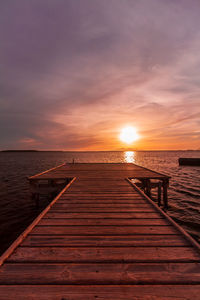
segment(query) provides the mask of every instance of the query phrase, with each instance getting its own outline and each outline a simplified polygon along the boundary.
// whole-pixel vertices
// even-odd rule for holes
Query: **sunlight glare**
[[[130,144],[135,141],[139,138],[139,136],[137,132],[136,128],[129,126],[122,128],[120,135],[119,136],[119,137],[122,142],[126,142],[124,143]]]
[[[135,158],[133,157],[135,157],[135,153],[132,151],[127,151],[125,152],[124,153],[124,159],[126,163],[134,163],[135,162]]]

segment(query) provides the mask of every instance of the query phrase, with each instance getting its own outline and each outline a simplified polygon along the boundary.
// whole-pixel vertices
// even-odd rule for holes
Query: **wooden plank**
[[[160,284],[200,284],[200,263],[135,263],[113,264],[78,264],[78,263],[70,265],[71,264],[42,264],[36,263],[34,264],[6,264],[1,268],[0,277],[0,283],[5,284],[84,284],[88,285],[93,284]]]
[[[97,189],[92,189],[86,188],[88,189],[82,189],[82,188],[70,190],[66,195],[67,196],[71,194],[73,196],[77,196],[81,197],[81,192],[84,194],[89,194],[92,196],[100,196],[104,194],[109,197],[110,196],[115,196],[115,195],[120,197],[121,196],[128,196],[126,197],[132,196],[139,197],[138,193],[135,190],[131,189],[125,189],[125,187],[122,191],[122,189],[114,190],[108,188],[106,190],[100,187]],[[101,190],[101,194],[100,192]]]
[[[106,208],[110,209],[115,208],[127,209],[132,208],[130,209],[139,208],[152,208],[152,206],[151,205],[147,203],[143,204],[133,204],[135,203],[129,204],[111,204],[93,203],[87,204],[83,203],[79,204],[69,203],[56,203],[55,205],[54,203],[53,209],[57,208],[60,209],[72,209],[70,208],[76,209],[76,208],[80,209],[84,208],[88,209],[95,208]]]
[[[61,164],[61,165],[54,167],[45,171],[30,177],[27,179],[37,179],[35,178],[40,179],[37,177],[42,177],[40,176],[48,173],[54,170],[54,171],[58,169],[59,169],[65,165],[66,164]]]
[[[85,193],[80,194],[76,193],[73,194],[69,193],[65,193],[61,199],[75,199],[73,198],[82,199],[86,199],[84,198],[93,199],[114,199],[134,199],[132,200],[136,199],[142,200],[146,199],[140,195],[136,193],[135,194],[133,193],[127,195],[118,193],[114,195],[112,194],[106,195],[105,196],[103,192],[100,194],[93,194],[87,195],[87,192]]]
[[[77,182],[77,184],[73,186],[70,190],[75,189],[95,189],[99,189],[114,190],[112,191],[118,190],[125,189],[128,187],[128,190],[131,191],[135,192],[135,189],[131,188],[129,184],[128,186],[127,184],[124,179],[123,182],[122,180],[123,184],[120,182],[120,184],[116,181],[110,181],[99,183],[97,182],[99,181],[93,179],[93,181],[88,182],[84,181],[84,183],[80,184],[81,181]]]
[[[81,235],[79,234],[88,235],[121,235],[126,234],[124,235],[132,234],[130,235],[141,234],[177,234],[177,232],[174,228],[173,226],[118,226],[114,225],[116,226],[37,226],[32,230],[30,234],[34,235],[35,234],[54,234],[52,235],[58,234],[62,235],[66,234],[71,235]]]
[[[77,247],[79,248],[72,247],[20,247],[15,250],[11,257],[8,258],[7,262],[30,262],[48,262],[52,263],[71,262],[81,263],[86,262],[113,262],[118,263],[123,262],[169,262],[200,262],[200,258],[197,251],[189,247],[130,247]]]
[[[144,226],[149,225],[169,225],[169,224],[166,220],[162,219],[116,219],[99,219],[101,218],[95,219],[85,219],[61,219],[63,218],[55,219],[44,219],[44,218],[37,224],[40,225],[85,225],[93,225],[93,226],[97,225],[101,225],[105,226],[110,225],[140,225]]]
[[[59,211],[63,213],[72,212],[86,212],[84,213],[93,212],[109,212],[111,213],[116,212],[120,213],[125,212],[152,212],[152,214],[155,210],[153,208],[149,207],[145,208],[135,207],[136,208],[117,207],[113,208],[115,207],[108,208],[110,207],[100,208],[77,208],[70,208],[66,209],[53,207],[51,210],[51,212],[57,212]]]
[[[117,191],[115,190],[107,189],[107,192],[102,189],[100,187],[96,190],[91,191],[87,188],[88,189],[82,189],[82,188],[74,190],[70,190],[69,192],[65,194],[66,196],[70,195],[76,197],[74,196],[79,196],[79,197],[83,196],[87,196],[88,195],[100,197],[100,196],[109,197],[113,196],[120,197],[140,197],[140,196],[136,190],[132,189],[129,190],[129,191],[126,189],[124,189],[124,192],[121,192],[121,189]],[[82,190],[83,192],[81,196],[81,194]]]
[[[114,203],[118,204],[117,203],[121,204],[126,203],[130,204],[135,203],[147,203],[149,202],[145,200],[147,199],[139,198],[123,198],[109,197],[111,198],[104,197],[73,197],[75,198],[70,197],[68,198],[59,199],[59,202],[62,203],[77,203],[75,202],[82,203]]]
[[[98,195],[103,193],[108,194],[117,194],[122,195],[126,194],[137,195],[137,194],[131,187],[127,188],[114,189],[106,188],[106,189],[101,187],[91,188],[87,187],[83,188],[77,188],[73,187],[73,189],[71,189],[67,192],[70,194],[75,194],[79,195],[81,193],[93,194],[97,194]]]
[[[103,192],[99,190],[97,193],[97,191],[95,192],[88,192],[87,190],[85,191],[79,190],[81,191],[73,192],[75,193],[69,192],[71,193],[66,193],[66,194],[71,196],[72,195],[76,196],[80,195],[79,196],[84,193],[85,196],[89,197],[93,195],[99,195],[99,197],[102,193]],[[114,196],[121,197],[119,196],[123,197],[126,197],[133,196],[133,194],[131,191],[130,193],[126,192],[123,193],[119,192],[121,193],[113,192],[108,192],[104,193],[105,198],[106,197],[109,196],[116,197]]]
[[[128,201],[132,201],[131,203],[135,202],[136,201],[145,201],[143,202],[147,203],[146,199],[138,197],[116,197],[110,196],[112,197],[96,196],[96,195],[92,197],[92,196],[90,197],[82,195],[83,196],[70,197],[72,196],[64,197],[63,197],[59,199],[61,202],[64,201],[75,201],[79,200],[84,201],[105,201],[107,204],[107,201],[120,201],[124,202]]]
[[[91,198],[89,199],[77,198],[74,200],[70,198],[68,199],[59,199],[59,204],[72,203],[77,204],[81,203],[80,204],[86,203],[85,204],[95,203],[108,204],[146,204],[147,202],[146,200],[140,199],[120,199],[113,198],[109,199],[101,199],[103,198],[97,199],[98,198],[92,199]]]
[[[111,200],[97,199],[92,199],[88,200],[84,199],[69,200],[71,199],[61,200],[59,198],[59,204],[92,204],[94,203],[107,205],[111,204],[115,205],[120,204],[125,204],[123,205],[130,204],[145,204],[148,202],[144,200],[134,199],[136,200],[117,200],[112,198]]]
[[[115,195],[111,194],[107,194],[105,195],[104,193],[98,194],[94,194],[86,195],[88,194],[87,192],[85,193],[80,194],[74,193],[65,193],[61,198],[61,199],[68,198],[72,199],[73,198],[86,198],[90,199],[95,198],[109,198],[113,199],[113,196],[116,199],[126,198],[129,199],[133,199],[137,198],[142,199],[146,199],[143,197],[137,192],[136,191],[128,194],[129,195],[119,193],[115,193]]]
[[[111,203],[95,203],[97,202],[89,203],[77,203],[79,204],[73,203],[68,202],[62,203],[59,202],[54,204],[53,208],[57,207],[64,208],[102,208],[107,208],[105,207],[112,208],[138,208],[142,207],[147,208],[152,208],[152,205],[149,203]]]
[[[48,218],[87,218],[113,218],[138,218],[154,218],[163,219],[163,217],[161,214],[154,212],[129,212],[123,213],[121,212],[117,213],[107,212],[102,213],[98,212],[89,212],[91,213],[85,212],[87,213],[82,212],[82,211],[78,213],[62,212],[55,212],[49,211],[43,218],[43,219]]]
[[[107,300],[159,300],[188,300],[190,299],[195,300],[199,300],[200,289],[200,285],[177,285],[171,284],[173,285],[89,285],[91,286],[85,285],[6,285],[0,286],[0,300],[11,299],[20,300],[24,299],[29,300],[85,300],[92,300],[96,299]]]
[[[182,236],[174,235],[150,235],[152,234],[146,235],[133,235],[111,236],[89,236],[79,235],[75,236],[63,235],[54,235],[30,235],[22,242],[21,246],[40,246],[38,247],[47,246],[61,246],[76,247],[87,246],[94,247],[99,246],[108,247],[112,246],[112,247],[116,246],[117,247],[122,246],[141,247],[152,247],[150,246],[159,247],[173,246],[179,247],[188,246],[189,244]]]
[[[69,191],[72,190],[79,190],[77,189],[86,190],[91,190],[89,189],[99,190],[99,187],[102,191],[106,190],[110,191],[110,190],[114,191],[118,190],[133,191],[135,190],[129,185],[124,182],[124,185],[115,184],[111,185],[109,181],[108,182],[104,182],[100,184],[98,184],[98,181],[94,181],[94,180],[87,183],[85,181],[82,185],[77,182],[77,184],[73,185]]]

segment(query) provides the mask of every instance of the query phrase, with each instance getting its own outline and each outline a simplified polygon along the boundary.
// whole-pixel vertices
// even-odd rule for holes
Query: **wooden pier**
[[[169,185],[169,181],[170,177],[162,174],[137,165],[132,163],[126,164],[82,164],[72,164],[67,164],[67,169],[65,164],[51,169],[36,175],[29,178],[31,189],[32,199],[35,200],[37,205],[39,204],[39,199],[40,195],[47,195],[51,197],[58,193],[58,191],[68,183],[75,177],[81,178],[85,176],[89,178],[93,175],[97,178],[107,176],[109,180],[111,179],[116,180],[116,178],[128,178],[133,180],[137,180],[136,185],[140,187],[147,195],[147,196],[151,197],[151,189],[157,187],[157,198],[158,204],[160,207],[163,201],[163,208],[166,209],[168,208],[168,195],[167,190]],[[91,173],[87,175],[87,171]]]
[[[40,187],[40,181],[54,181],[53,185],[65,179],[67,184],[60,193],[0,258],[0,299],[12,299],[73,300],[77,299],[82,300],[100,299],[109,300],[114,299],[139,300],[200,299],[200,246],[140,189],[129,179],[134,178],[147,180],[156,179],[167,183],[169,177],[132,164],[66,164],[30,178],[31,184],[35,186],[34,193],[38,192]]]

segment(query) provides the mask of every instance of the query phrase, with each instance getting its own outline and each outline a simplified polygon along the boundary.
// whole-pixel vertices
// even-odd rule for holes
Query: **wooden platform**
[[[64,164],[60,166],[36,175],[29,178],[31,186],[34,200],[35,199],[37,203],[39,201],[39,194],[46,193],[54,195],[57,191],[58,186],[58,190],[64,182],[64,186],[68,183],[69,179],[76,177],[89,180],[91,178],[103,178],[111,180],[115,180],[127,178],[131,178],[140,181],[140,186],[147,195],[151,198],[151,188],[157,186],[158,190],[158,196],[157,194],[158,203],[159,207],[163,201],[164,209],[168,209],[168,200],[167,191],[170,177],[162,174],[137,165],[132,163],[123,164],[121,163],[112,163],[108,164],[102,163],[81,163],[77,164]]]
[[[136,186],[127,178],[131,177],[144,176],[148,178],[165,176],[131,164],[69,164],[30,178],[33,180],[58,178],[74,178],[1,257],[0,280],[0,299],[41,299],[45,300],[100,299],[154,300],[163,299],[200,299],[200,247],[188,234],[173,221]]]

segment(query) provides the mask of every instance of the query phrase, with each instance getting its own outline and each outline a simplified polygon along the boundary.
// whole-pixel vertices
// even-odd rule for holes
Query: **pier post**
[[[56,188],[56,183],[54,179],[49,179],[48,182],[48,186],[50,191],[48,192],[47,192],[49,200],[51,200],[55,197],[56,193],[54,189]]]
[[[36,208],[39,208],[39,194],[37,192],[35,195],[35,200]]]
[[[151,197],[151,183],[150,179],[146,179],[146,192],[147,196]]]
[[[31,189],[31,197],[33,201],[35,201],[36,208],[40,207],[39,206],[39,199],[38,186],[38,182],[34,180],[29,180],[30,185]]]
[[[168,192],[167,194],[168,190],[167,192],[169,181],[168,179],[163,179],[163,197],[164,209],[168,209]]]
[[[140,179],[141,184],[141,188],[144,192],[145,194],[146,192],[146,183],[144,179]]]
[[[161,206],[161,197],[162,187],[162,183],[160,180],[158,183],[158,206]]]

